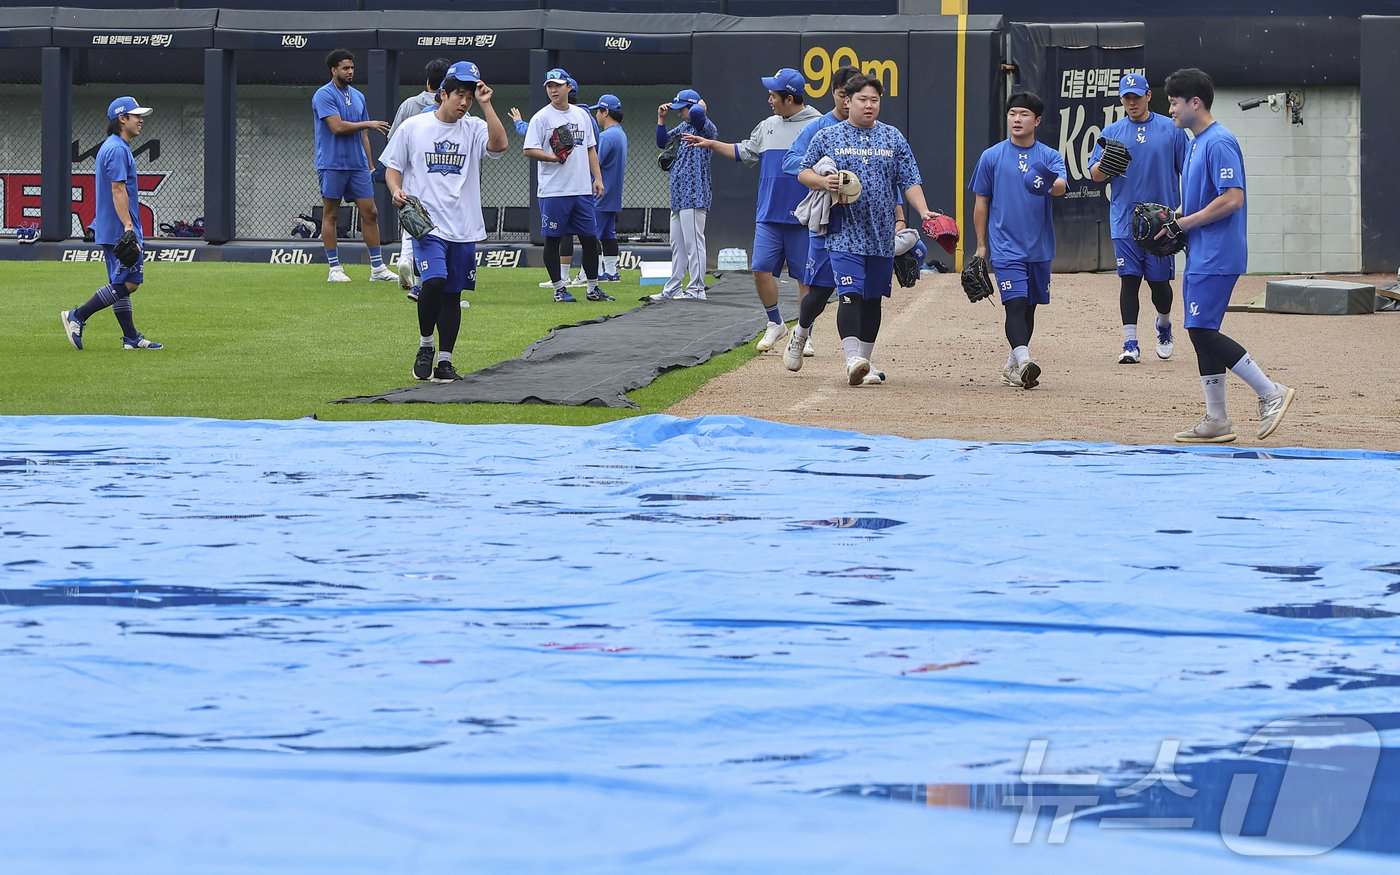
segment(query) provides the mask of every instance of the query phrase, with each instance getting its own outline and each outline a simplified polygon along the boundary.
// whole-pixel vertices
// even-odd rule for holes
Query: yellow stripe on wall
[[[966,83],[967,49],[967,0],[943,0],[944,13],[949,15],[949,8],[956,8],[958,18],[955,127],[955,218],[963,242],[968,238],[965,207],[966,199],[965,159]],[[964,245],[961,241],[955,254],[953,270],[960,272],[963,266]]]

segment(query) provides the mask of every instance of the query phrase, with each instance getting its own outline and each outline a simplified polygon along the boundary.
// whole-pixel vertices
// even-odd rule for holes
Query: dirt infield
[[[1180,281],[1175,281],[1177,352],[1166,362],[1156,358],[1150,330],[1152,309],[1144,283],[1140,328],[1147,340],[1141,365],[1116,364],[1121,345],[1117,276],[1102,274],[1055,275],[1050,305],[1038,309],[1032,353],[1043,369],[1040,386],[1030,391],[1003,386],[999,374],[1008,354],[998,304],[969,304],[955,274],[925,275],[913,290],[898,290],[886,304],[874,364],[890,376],[885,385],[853,388],[846,384],[832,304],[818,321],[814,335],[818,354],[797,373],[787,372],[776,349],[719,378],[667,412],[683,417],[734,413],[786,423],[924,438],[994,441],[1066,440],[1131,444],[1170,444],[1172,433],[1192,425],[1205,410],[1194,354],[1180,323]],[[1235,446],[1400,449],[1400,386],[1386,364],[1400,351],[1400,311],[1351,316],[1304,316],[1231,311],[1225,318],[1224,331],[1244,345],[1272,378],[1297,389],[1297,397],[1281,427],[1266,441],[1254,440],[1258,405],[1252,392],[1237,378],[1228,379],[1228,405],[1240,437]],[[1263,293],[1270,276],[1242,278],[1232,301],[1240,305]],[[1328,277],[1389,285],[1390,276]]]

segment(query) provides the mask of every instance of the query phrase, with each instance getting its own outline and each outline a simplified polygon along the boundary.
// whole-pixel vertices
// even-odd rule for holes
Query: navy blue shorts
[[[808,259],[808,240],[810,233],[804,225],[771,222],[758,222],[755,226],[752,266],[753,272],[765,272],[778,275],[786,262],[789,277],[805,283],[805,269]]]
[[[595,201],[592,195],[575,195],[573,196],[554,196],[539,198],[541,213],[541,228],[544,237],[561,237],[573,234],[591,238],[598,236],[594,205]]]
[[[1145,253],[1134,240],[1113,238],[1117,271],[1118,276],[1134,276],[1143,277],[1149,281],[1172,280],[1175,274],[1175,257],[1160,257]]]
[[[352,201],[373,198],[373,190],[370,173],[367,167],[354,170],[317,170],[322,198],[333,200],[348,200]]]
[[[806,265],[804,273],[804,283],[810,287],[834,288],[835,282],[832,272],[829,253],[826,247],[826,237],[819,235],[814,235],[809,233]]]
[[[867,299],[891,296],[894,258],[830,251],[831,270],[835,280],[835,288],[838,295],[858,294]]]
[[[446,293],[459,294],[462,290],[471,291],[475,289],[476,267],[476,243],[463,243],[444,241],[430,233],[415,242],[414,253],[421,279],[425,282],[432,279],[446,279]]]
[[[141,284],[144,280],[143,270],[146,253],[144,241],[141,241],[141,251],[136,265],[130,268],[123,265],[113,254],[114,245],[102,245],[105,262],[110,284],[123,283]]]

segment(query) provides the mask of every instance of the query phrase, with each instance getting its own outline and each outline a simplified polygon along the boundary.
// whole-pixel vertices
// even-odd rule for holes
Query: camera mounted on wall
[[[1250,110],[1262,105],[1267,104],[1273,112],[1279,112],[1285,106],[1290,110],[1290,123],[1297,125],[1304,124],[1301,112],[1304,102],[1302,91],[1287,91],[1268,95],[1261,98],[1241,101],[1237,104],[1241,110]]]

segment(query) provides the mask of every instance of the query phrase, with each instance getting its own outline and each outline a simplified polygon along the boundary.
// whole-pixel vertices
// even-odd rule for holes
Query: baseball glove
[[[912,251],[893,257],[894,274],[900,286],[904,288],[912,288],[917,282],[920,274],[921,266],[919,260]]]
[[[399,207],[398,213],[400,226],[415,239],[421,239],[436,227],[427,211],[417,197],[409,195],[406,203]]]
[[[572,129],[567,125],[560,125],[552,131],[549,140],[549,148],[562,164],[567,160],[575,145]]]
[[[129,268],[136,266],[140,259],[141,250],[133,230],[127,230],[121,236],[113,248],[113,254],[124,267]]]
[[[982,257],[973,255],[968,261],[961,275],[961,284],[969,300],[974,303],[990,297],[993,293],[994,289],[989,273],[987,261]]]
[[[1098,164],[1100,171],[1110,177],[1116,178],[1125,174],[1132,159],[1131,154],[1123,143],[1109,138],[1100,137],[1098,141],[1103,150]]]
[[[1134,239],[1143,250],[1149,254],[1161,257],[1171,256],[1183,250],[1186,246],[1187,238],[1177,223],[1177,216],[1174,211],[1161,204],[1151,203],[1138,203],[1134,208],[1131,220],[1131,228]],[[1164,234],[1157,236],[1165,230]]]
[[[951,217],[940,213],[922,223],[924,234],[932,238],[949,254],[953,254],[960,239],[960,232],[956,223]]]
[[[658,154],[658,165],[664,172],[669,172],[677,157],[682,144],[682,140],[679,136],[675,136],[668,140],[666,147]]]

